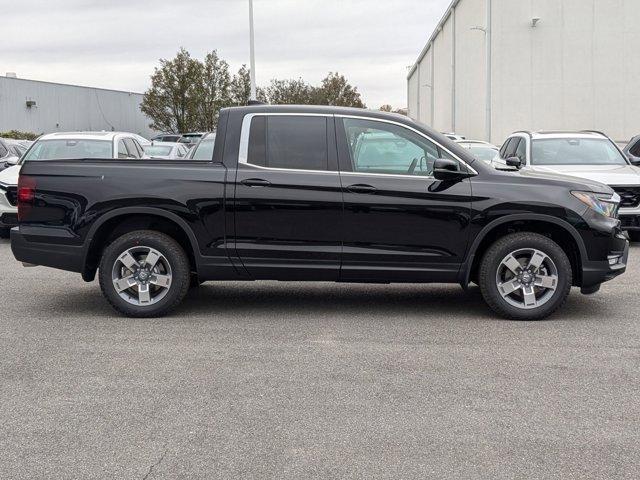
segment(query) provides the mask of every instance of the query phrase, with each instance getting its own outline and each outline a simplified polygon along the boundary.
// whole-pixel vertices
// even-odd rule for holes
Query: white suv
[[[144,158],[144,151],[135,134],[118,132],[72,132],[66,133],[60,132],[41,136],[21,158],[20,163],[25,160],[34,161],[48,159],[95,158],[136,159]],[[18,177],[21,166],[19,163],[0,172],[0,237],[8,236],[10,228],[17,225],[17,201],[16,194]]]
[[[520,131],[509,136],[501,148],[499,154],[492,163],[496,169],[518,169],[561,174],[584,178],[606,184],[613,188],[621,197],[619,216],[623,229],[627,230],[632,240],[640,242],[640,168],[631,163],[616,144],[603,133],[594,131],[568,132],[534,132]]]

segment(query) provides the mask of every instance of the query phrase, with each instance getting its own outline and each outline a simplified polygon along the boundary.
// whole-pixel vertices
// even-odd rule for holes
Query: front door
[[[434,161],[439,158],[448,158],[456,160],[454,156],[423,134],[395,122],[348,117],[336,117],[339,157],[345,207],[343,256],[340,279],[347,281],[454,281],[466,250],[471,204],[471,184],[468,179],[452,182],[438,181],[432,177]]]
[[[240,151],[235,186],[235,246],[237,254],[252,278],[287,280],[303,279],[314,280],[337,280],[340,266],[342,202],[337,162],[334,120],[332,115],[290,114],[253,114],[246,116],[242,127]]]

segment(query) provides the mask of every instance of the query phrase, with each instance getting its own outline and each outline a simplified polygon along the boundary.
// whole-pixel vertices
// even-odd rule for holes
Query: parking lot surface
[[[190,293],[183,306],[165,319],[129,319],[116,316],[101,296],[97,282],[85,284],[78,275],[44,268],[24,268],[12,257],[8,240],[0,240],[0,453],[0,478],[239,478],[640,478],[640,275],[640,246],[632,247],[628,273],[603,286],[601,293],[587,298],[574,289],[564,309],[547,322],[518,322],[496,319],[485,306],[477,288],[466,293],[456,285],[363,285],[267,282],[206,284]]]

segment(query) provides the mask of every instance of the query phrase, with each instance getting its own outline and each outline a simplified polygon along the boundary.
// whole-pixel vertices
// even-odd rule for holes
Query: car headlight
[[[580,191],[572,191],[571,194],[596,212],[604,216],[614,218],[617,214],[618,208],[620,201],[620,197],[616,192],[612,195]]]

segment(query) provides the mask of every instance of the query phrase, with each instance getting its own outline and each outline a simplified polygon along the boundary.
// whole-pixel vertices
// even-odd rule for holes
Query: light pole
[[[486,0],[486,27],[475,26],[470,29],[482,31],[485,35],[485,80],[486,84],[485,113],[485,136],[487,142],[491,142],[492,132],[492,73],[491,71],[492,65],[492,0]]]
[[[255,57],[254,34],[253,5],[253,0],[249,0],[249,15],[250,37],[250,100],[257,100],[256,90],[255,69]]]

